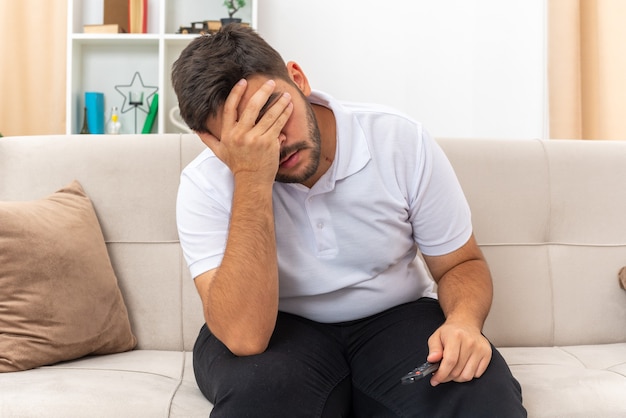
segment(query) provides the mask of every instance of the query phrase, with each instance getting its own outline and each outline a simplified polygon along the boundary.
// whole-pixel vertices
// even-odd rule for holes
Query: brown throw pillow
[[[78,182],[74,181],[66,187],[41,200],[25,202],[0,202],[0,372],[18,371],[78,358],[90,354],[107,354],[131,350],[136,344],[136,339],[131,330],[127,311],[106,248],[102,232],[91,202]]]

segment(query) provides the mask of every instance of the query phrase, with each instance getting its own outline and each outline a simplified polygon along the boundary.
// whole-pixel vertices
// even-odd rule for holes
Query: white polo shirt
[[[308,100],[332,109],[337,123],[337,147],[334,163],[311,189],[299,184],[274,183],[273,193],[280,285],[279,309],[321,322],[339,322],[362,318],[423,296],[436,297],[435,286],[423,264],[416,256],[417,249],[428,255],[443,255],[460,248],[472,234],[470,210],[451,166],[442,151],[419,123],[386,107],[340,102],[315,90]],[[192,277],[220,266],[227,238],[233,191],[232,173],[208,148],[185,168],[181,176],[177,206],[177,218],[180,240]]]

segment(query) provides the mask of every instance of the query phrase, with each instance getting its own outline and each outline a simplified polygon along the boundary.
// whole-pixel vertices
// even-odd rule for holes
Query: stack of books
[[[127,33],[147,33],[147,19],[148,7],[147,0],[104,0],[104,20],[103,24],[95,25],[84,25],[84,33],[98,33],[102,34]]]

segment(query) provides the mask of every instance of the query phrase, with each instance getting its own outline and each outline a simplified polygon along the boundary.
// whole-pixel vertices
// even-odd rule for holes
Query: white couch
[[[617,274],[626,261],[626,142],[590,142],[574,141],[441,139],[440,143],[452,162],[472,208],[476,236],[490,264],[494,279],[495,299],[484,333],[498,346],[523,387],[524,403],[531,417],[626,417],[626,292],[619,288]],[[175,199],[180,171],[204,147],[194,134],[17,137],[0,139],[0,200],[40,199],[77,178],[93,201],[128,310],[132,328],[139,344],[132,352],[85,358],[21,372],[0,373],[0,417],[207,417],[212,407],[195,385],[190,351],[202,322],[201,306],[179,248],[175,222]]]

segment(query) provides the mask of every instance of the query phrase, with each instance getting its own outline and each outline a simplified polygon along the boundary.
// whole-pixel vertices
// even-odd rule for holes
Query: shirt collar
[[[314,90],[308,98],[310,103],[327,107],[333,112],[336,122],[336,150],[335,157],[330,169],[323,175],[320,181],[326,180],[334,187],[334,183],[358,172],[366,165],[371,158],[371,156],[364,131],[356,114],[347,107],[332,97],[320,91]]]

